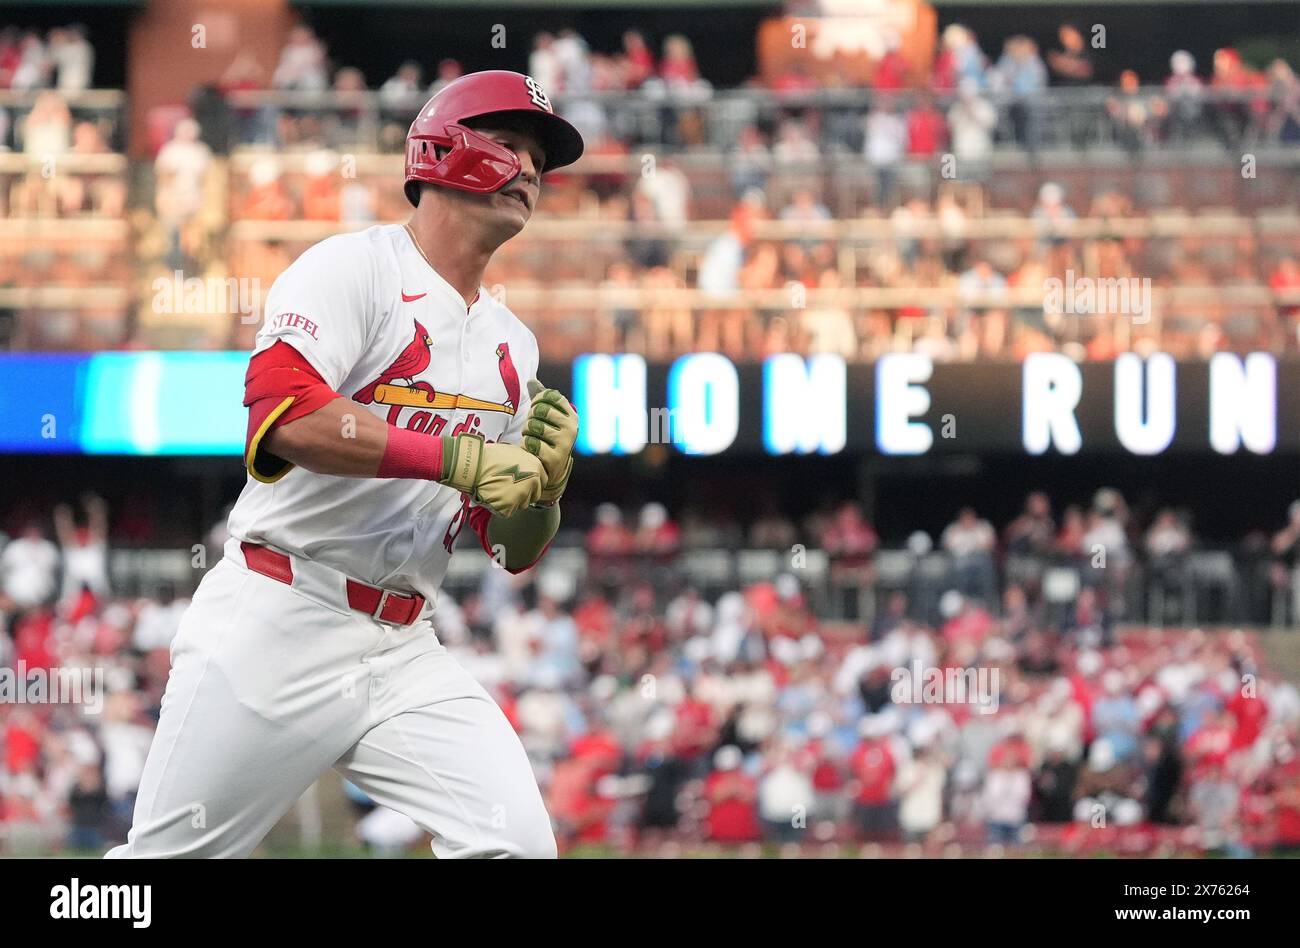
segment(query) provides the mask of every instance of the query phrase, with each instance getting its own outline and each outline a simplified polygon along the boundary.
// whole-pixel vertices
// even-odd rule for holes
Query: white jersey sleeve
[[[376,260],[367,243],[354,235],[338,235],[309,248],[276,279],[266,299],[264,323],[256,337],[255,354],[282,340],[294,347],[317,370],[328,385],[337,390],[366,351],[379,297]]]

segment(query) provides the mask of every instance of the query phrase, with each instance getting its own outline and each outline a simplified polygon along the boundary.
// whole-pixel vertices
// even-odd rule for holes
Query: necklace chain
[[[413,229],[408,222],[402,225],[410,237],[412,243],[417,251],[431,269],[436,273],[438,272],[429,259],[421,247]],[[473,301],[466,304],[467,313],[472,307],[473,303],[479,299],[480,292],[476,291]]]
[[[416,250],[428,265],[431,269],[435,269],[420,245],[415,233],[408,222],[403,224]]]

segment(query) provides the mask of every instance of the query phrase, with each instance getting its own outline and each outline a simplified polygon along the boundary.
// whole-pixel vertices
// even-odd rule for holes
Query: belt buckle
[[[394,622],[384,619],[382,615],[392,593],[386,589],[381,589],[381,595],[375,609],[371,614],[372,618],[386,624],[398,625],[399,623]]]

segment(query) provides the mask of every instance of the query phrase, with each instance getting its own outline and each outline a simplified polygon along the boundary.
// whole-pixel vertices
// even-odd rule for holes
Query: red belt
[[[426,600],[420,595],[405,595],[374,587],[349,578],[345,581],[348,606],[384,622],[399,625],[410,625],[419,617]],[[263,546],[241,541],[241,547],[247,567],[253,571],[284,584],[292,584],[293,575],[290,557]]]

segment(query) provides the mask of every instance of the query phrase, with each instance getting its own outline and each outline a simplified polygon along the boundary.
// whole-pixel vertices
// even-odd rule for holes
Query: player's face
[[[520,231],[530,218],[540,196],[540,177],[544,163],[544,153],[538,141],[524,130],[483,128],[475,129],[481,134],[513,151],[519,159],[521,167],[520,174],[502,189],[485,197],[486,208],[492,220],[507,231],[507,239]]]

